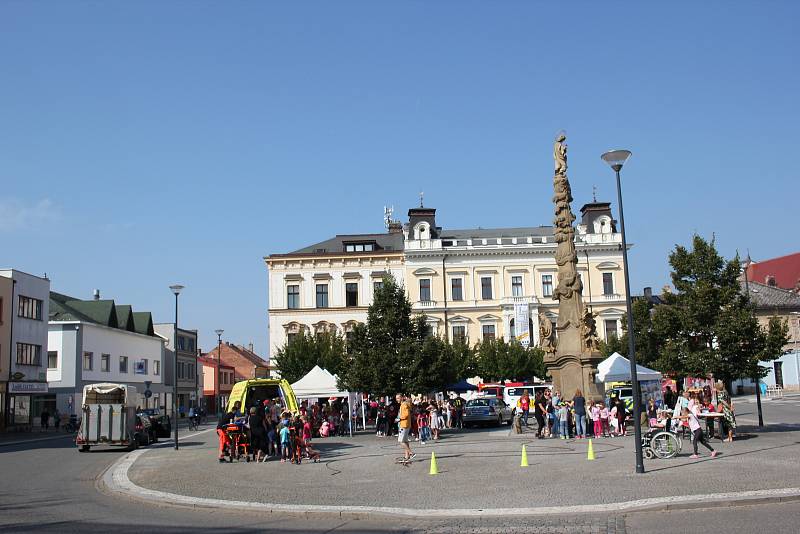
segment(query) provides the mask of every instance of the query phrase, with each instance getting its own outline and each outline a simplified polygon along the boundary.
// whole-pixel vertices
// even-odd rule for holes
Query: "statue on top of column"
[[[563,142],[567,139],[565,134],[562,130],[557,136],[554,146],[555,174],[560,174],[565,175],[567,170],[567,145]]]

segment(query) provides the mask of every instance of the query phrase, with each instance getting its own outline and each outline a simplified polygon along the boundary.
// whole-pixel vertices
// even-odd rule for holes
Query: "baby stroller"
[[[250,462],[249,447],[249,441],[246,429],[243,424],[237,423],[230,423],[224,428],[228,439],[227,452],[228,452],[229,462],[233,462],[234,458],[240,462],[243,454],[246,462]]]

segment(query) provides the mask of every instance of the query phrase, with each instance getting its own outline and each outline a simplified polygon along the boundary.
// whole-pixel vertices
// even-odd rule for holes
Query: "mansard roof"
[[[376,246],[374,252],[384,252],[403,251],[404,235],[400,232],[395,233],[365,234],[341,234],[328,239],[296,250],[287,254],[273,254],[269,257],[279,257],[288,255],[303,254],[344,254],[346,244],[359,243],[374,243]],[[368,254],[372,252],[361,252],[361,254]]]

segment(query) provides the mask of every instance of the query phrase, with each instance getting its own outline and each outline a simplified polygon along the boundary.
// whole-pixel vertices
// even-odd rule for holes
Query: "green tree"
[[[497,340],[486,340],[476,346],[476,372],[486,381],[513,380],[530,380],[535,377],[544,379],[546,375],[546,370],[543,359],[544,355],[543,351],[537,347],[526,348],[516,341],[506,342],[502,339]]]
[[[402,286],[398,285],[392,277],[384,277],[382,286],[374,294],[373,301],[368,310],[366,325],[361,325],[355,329],[348,345],[348,354],[340,378],[340,386],[352,391],[364,391],[381,395],[392,395],[398,392],[409,392],[408,388],[411,381],[411,367],[426,335],[426,328],[424,317],[411,318],[412,308]]]
[[[740,378],[753,378],[763,372],[758,368],[758,361],[772,359],[780,355],[780,348],[785,343],[787,328],[778,321],[770,321],[766,329],[759,325],[747,296],[743,295],[739,280],[740,264],[738,256],[727,262],[717,251],[714,243],[695,234],[691,250],[678,245],[669,258],[673,271],[671,276],[675,292],[665,292],[662,296],[664,304],[654,308],[648,334],[653,338],[644,337],[643,343],[650,343],[647,351],[653,350],[657,356],[653,362],[658,370],[679,375],[704,375],[711,373],[727,382]],[[636,332],[637,339],[645,332]]]
[[[273,359],[282,377],[291,383],[303,378],[316,364],[334,374],[340,373],[344,361],[346,344],[343,337],[334,333],[322,333],[313,336],[308,334],[304,335],[299,335],[284,344],[277,352]]]

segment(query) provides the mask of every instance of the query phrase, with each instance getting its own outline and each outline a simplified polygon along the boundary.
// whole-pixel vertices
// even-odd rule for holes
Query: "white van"
[[[140,436],[137,435],[137,421],[136,406],[137,392],[136,388],[124,384],[106,383],[84,385],[81,422],[76,440],[76,444],[81,452],[89,451],[92,446],[103,445],[120,446],[133,449],[138,446]]]
[[[503,399],[512,409],[512,413],[516,412],[517,401],[521,398],[523,394],[527,391],[530,398],[530,413],[533,414],[534,407],[533,406],[535,397],[537,392],[542,392],[543,394],[545,390],[552,388],[552,384],[542,383],[544,384],[532,384],[517,386],[507,386],[504,391]]]

